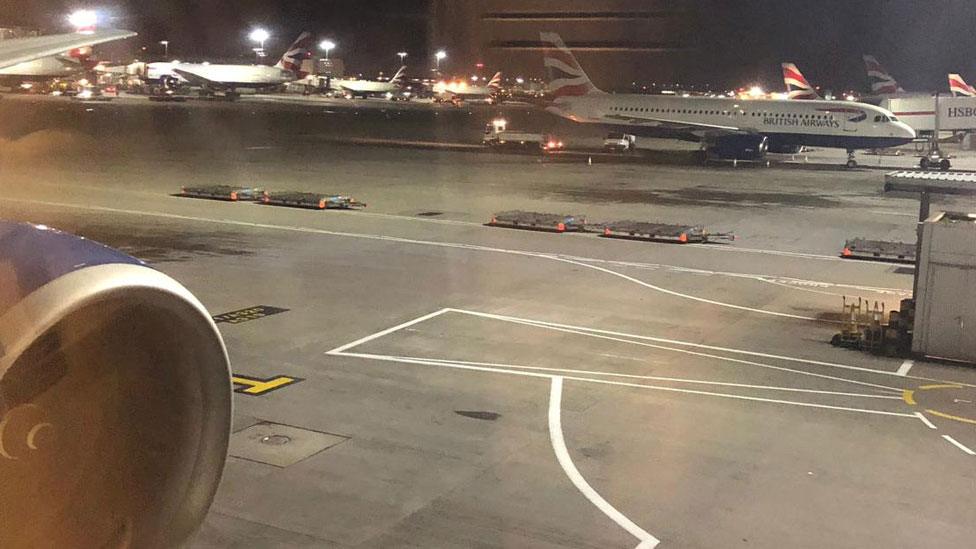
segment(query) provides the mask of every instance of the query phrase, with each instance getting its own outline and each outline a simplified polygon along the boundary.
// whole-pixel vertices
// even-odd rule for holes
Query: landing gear
[[[847,150],[848,155],[848,159],[845,166],[849,169],[857,168],[858,164],[855,158],[855,150]]]

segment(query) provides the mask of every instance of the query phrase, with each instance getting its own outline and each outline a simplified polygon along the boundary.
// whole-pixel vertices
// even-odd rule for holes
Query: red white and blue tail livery
[[[782,63],[783,78],[787,89],[787,98],[793,100],[819,100],[821,98],[814,88],[805,78],[795,64],[791,63]]]
[[[899,93],[904,93],[905,91],[885,69],[877,60],[874,56],[864,54],[863,58],[870,83],[872,93],[879,95],[889,95]]]
[[[976,97],[976,88],[966,83],[959,74],[952,73],[948,75],[948,78],[950,90],[953,96]]]
[[[490,89],[496,90],[501,87],[501,83],[502,73],[497,71],[489,81],[486,87]]]
[[[305,60],[309,58],[311,51],[311,34],[304,31],[286,51],[275,67],[292,72],[299,78],[304,78],[308,73],[303,70],[303,64]]]
[[[550,92],[555,98],[605,94],[594,85],[558,34],[549,32],[542,32],[539,37],[544,44],[544,63]]]

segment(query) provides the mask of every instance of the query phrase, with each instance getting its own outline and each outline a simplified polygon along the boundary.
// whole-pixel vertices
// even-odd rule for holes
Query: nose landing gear
[[[857,168],[858,164],[855,158],[855,151],[850,149],[847,150],[848,155],[848,159],[845,166],[849,169]]]

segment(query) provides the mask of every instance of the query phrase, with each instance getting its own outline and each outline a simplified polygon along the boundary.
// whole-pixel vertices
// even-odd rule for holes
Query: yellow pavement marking
[[[247,387],[236,391],[238,392],[250,395],[261,395],[294,383],[302,379],[285,376],[279,376],[267,379],[252,378],[247,376],[235,375],[231,378],[235,385],[242,385]]]
[[[949,388],[953,388],[957,389],[964,388],[960,385],[952,384],[931,384],[929,385],[923,385],[918,387],[918,390],[925,390]]]
[[[928,409],[927,408],[926,412],[939,417],[956,421],[972,424],[976,424],[976,419],[973,419],[961,417],[943,413],[936,410]]]
[[[903,398],[906,403],[913,406],[916,405],[916,401],[914,399],[914,390],[903,390]]]

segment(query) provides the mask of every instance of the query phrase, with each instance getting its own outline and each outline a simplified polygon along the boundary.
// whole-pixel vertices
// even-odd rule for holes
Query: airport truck
[[[609,152],[632,152],[636,147],[636,135],[614,132],[608,134],[605,138],[603,144],[604,149]]]
[[[563,149],[563,142],[548,134],[542,133],[523,132],[507,130],[507,120],[497,119],[486,125],[482,144],[494,148],[505,148],[529,150],[551,151]]]

